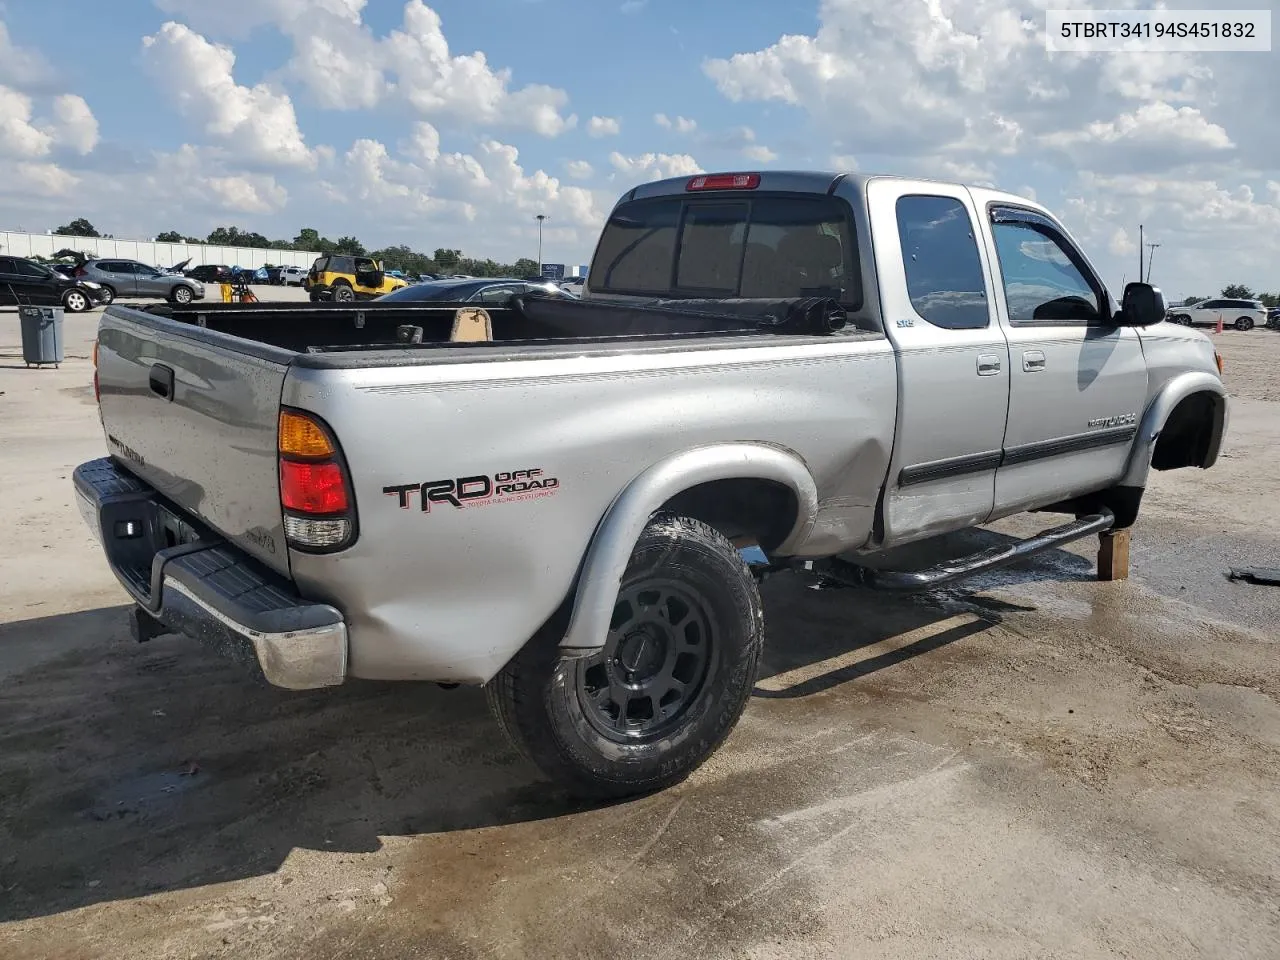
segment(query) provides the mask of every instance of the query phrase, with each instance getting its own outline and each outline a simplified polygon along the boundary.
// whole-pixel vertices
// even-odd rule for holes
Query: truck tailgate
[[[183,509],[190,511],[239,547],[283,575],[290,573],[280,504],[276,446],[281,391],[292,353],[119,306],[105,312],[99,328],[98,369],[101,411],[109,452],[117,461]]]

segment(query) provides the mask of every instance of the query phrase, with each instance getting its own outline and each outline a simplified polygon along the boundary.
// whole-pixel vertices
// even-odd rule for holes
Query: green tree
[[[181,243],[185,242],[183,235],[177,231],[164,231],[156,236],[156,242],[169,243]]]
[[[342,236],[333,244],[333,252],[357,256],[363,256],[367,253],[364,247],[355,237],[347,236]]]
[[[1261,293],[1256,297],[1269,309],[1273,309],[1280,305],[1280,294],[1274,293]]]
[[[55,229],[54,234],[73,236],[98,238],[102,236],[94,226],[86,218],[77,218],[68,224]]]
[[[1256,299],[1255,295],[1251,288],[1242,284],[1231,284],[1223,288],[1220,296],[1229,299]]]
[[[462,258],[461,251],[456,249],[441,248],[437,248],[431,258],[443,272],[454,272]]]
[[[521,258],[516,261],[512,272],[514,276],[525,277],[530,277],[540,275],[540,270],[538,264],[533,260],[529,258]]]

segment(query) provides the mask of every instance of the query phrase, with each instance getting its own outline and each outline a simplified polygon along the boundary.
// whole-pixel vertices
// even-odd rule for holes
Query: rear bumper
[[[221,645],[250,644],[268,682],[287,689],[312,689],[341,684],[347,676],[348,646],[346,621],[335,607],[302,599],[291,582],[262,567],[230,543],[204,529],[167,504],[158,493],[105,458],[80,465],[72,475],[78,506],[91,531],[102,545],[113,573],[142,609],[169,630]]]

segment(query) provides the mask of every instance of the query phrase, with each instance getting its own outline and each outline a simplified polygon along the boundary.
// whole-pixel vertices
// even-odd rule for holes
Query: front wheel
[[[355,293],[351,287],[345,284],[340,283],[333,286],[331,296],[333,301],[338,302],[350,302],[355,300]]]
[[[181,305],[186,305],[191,303],[193,299],[194,293],[191,287],[183,285],[179,285],[174,288],[171,293],[171,301],[176,304]]]
[[[1191,324],[1191,320],[1189,316],[1180,314],[1178,315],[1174,315],[1170,317],[1170,322],[1176,324],[1190,326]]]
[[[1234,324],[1235,329],[1239,331],[1246,332],[1252,329],[1255,324],[1253,318],[1246,316],[1238,318]]]
[[[755,683],[764,635],[763,609],[755,580],[733,545],[710,526],[689,518],[662,514],[654,518],[639,537],[622,580],[603,651],[588,659],[563,659],[558,652],[559,633],[549,630],[536,635],[486,687],[491,708],[515,746],[547,775],[580,798],[610,799],[660,790],[682,781],[708,758],[736,725]]]
[[[76,313],[82,312],[88,309],[89,305],[88,299],[84,294],[77,290],[71,290],[66,293],[63,299],[64,308],[69,312]]]

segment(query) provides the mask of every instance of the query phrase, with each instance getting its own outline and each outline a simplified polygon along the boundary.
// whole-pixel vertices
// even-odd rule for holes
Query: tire
[[[169,299],[172,303],[180,305],[186,305],[192,302],[194,298],[194,291],[191,287],[184,284],[176,285],[171,291]]]
[[[88,297],[80,291],[74,289],[67,292],[63,297],[63,305],[65,310],[72,313],[78,313],[86,311],[90,306]]]
[[[335,302],[351,302],[356,299],[354,290],[348,284],[339,282],[334,284],[331,289],[331,299]]]
[[[103,284],[102,288],[105,298],[102,302],[104,307],[112,304],[116,298],[116,292],[113,287]]]
[[[1234,324],[1234,328],[1239,331],[1246,332],[1252,330],[1255,324],[1254,320],[1250,317],[1244,316],[1237,319]]]
[[[764,636],[763,610],[755,579],[731,543],[706,523],[665,513],[653,518],[637,541],[621,583],[613,624],[603,651],[591,659],[565,659],[559,655],[560,630],[541,630],[486,687],[490,708],[517,750],[573,795],[586,799],[607,800],[662,790],[685,779],[713,753],[738,722],[756,680]]]
[[[1191,326],[1191,320],[1189,316],[1180,314],[1170,317],[1170,322],[1181,325]]]

